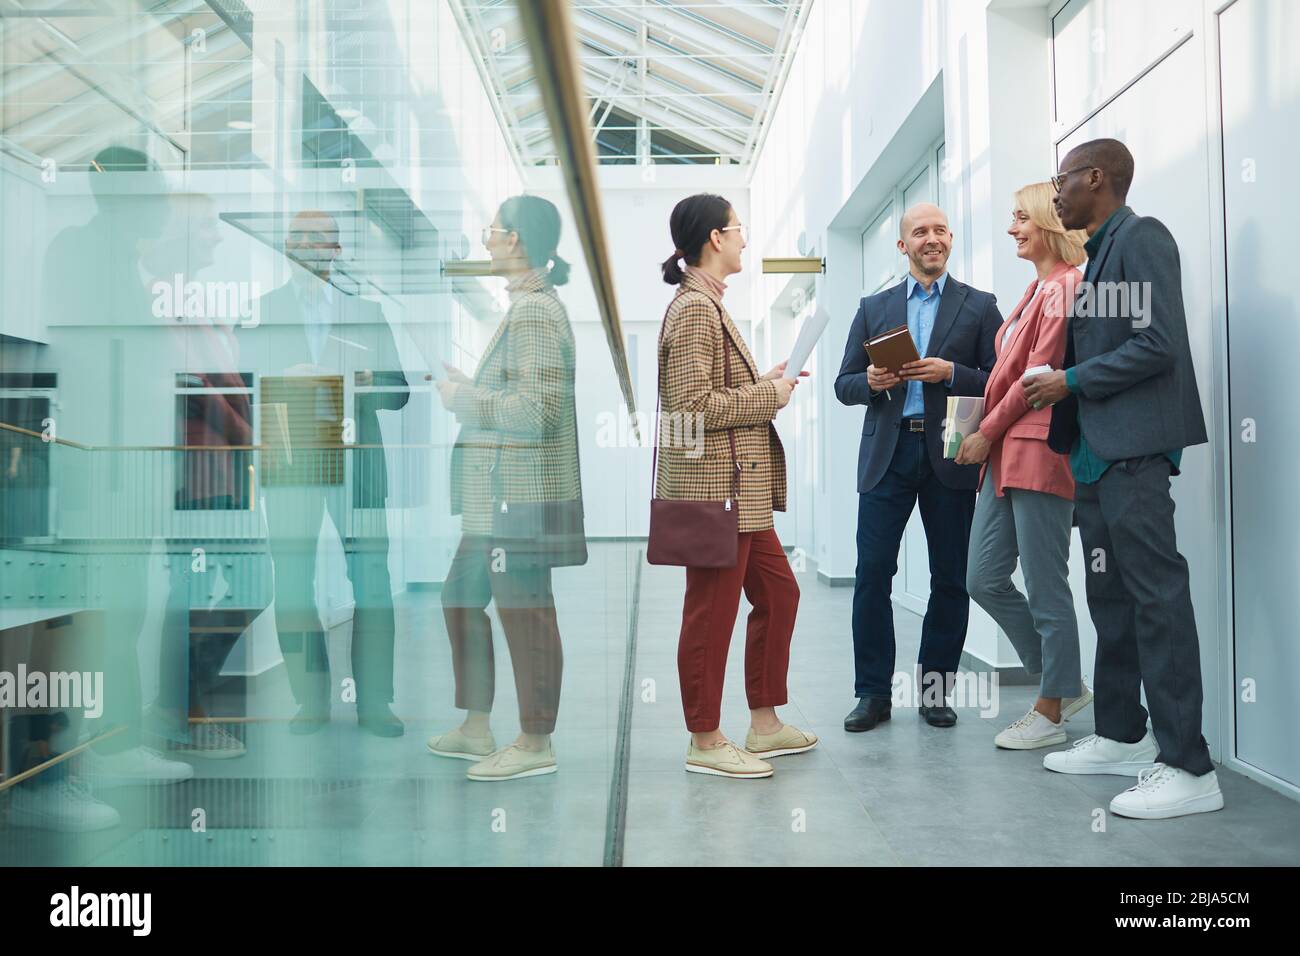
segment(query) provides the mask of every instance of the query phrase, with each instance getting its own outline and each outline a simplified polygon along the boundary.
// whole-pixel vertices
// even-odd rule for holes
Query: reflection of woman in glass
[[[553,773],[557,766],[550,740],[558,710],[563,655],[551,587],[551,568],[585,562],[574,394],[574,338],[567,315],[553,288],[567,281],[569,266],[555,254],[560,232],[560,214],[550,202],[530,195],[507,199],[483,237],[491,256],[493,273],[507,278],[511,307],[488,344],[472,379],[453,367],[437,385],[443,405],[455,414],[462,427],[451,457],[451,511],[462,515],[462,538],[442,591],[442,603],[452,649],[457,707],[469,712],[461,727],[429,740],[433,754],[476,761],[467,774],[474,780],[499,780]],[[505,633],[515,677],[522,733],[511,745],[498,750],[488,724],[495,689],[491,626],[485,607],[494,600]]]

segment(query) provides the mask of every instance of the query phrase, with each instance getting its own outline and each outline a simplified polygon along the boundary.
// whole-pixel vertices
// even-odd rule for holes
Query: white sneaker
[[[190,764],[166,759],[157,751],[143,745],[123,751],[107,755],[97,753],[91,748],[81,754],[82,765],[85,775],[93,785],[100,787],[113,787],[135,785],[158,785],[175,783],[190,779],[194,776],[194,769]]]
[[[1081,682],[1081,691],[1080,696],[1072,698],[1063,698],[1062,703],[1062,711],[1061,718],[1063,722],[1093,702],[1094,694],[1086,685]]]
[[[1216,811],[1223,808],[1224,801],[1214,770],[1198,776],[1184,770],[1157,762],[1153,767],[1139,772],[1137,784],[1114,797],[1110,803],[1111,812],[1119,816],[1142,819],[1164,819],[1197,813]]]
[[[188,744],[172,744],[173,753],[209,759],[227,759],[243,756],[246,752],[246,746],[219,724],[209,723],[192,725],[190,734],[191,738]]]
[[[1045,769],[1063,773],[1086,774],[1110,774],[1134,776],[1154,763],[1159,748],[1149,730],[1142,740],[1136,743],[1124,743],[1093,734],[1080,739],[1069,750],[1050,753],[1045,756],[1043,762]]]
[[[19,786],[12,789],[8,813],[8,824],[64,832],[84,832],[109,829],[120,825],[120,816],[114,808],[94,798],[85,783],[71,775],[60,781],[42,786]]]
[[[1064,717],[1060,723],[1054,723],[1035,709],[1031,709],[1027,714],[1014,722],[996,736],[994,741],[996,746],[1004,749],[1025,750],[1065,743],[1067,739],[1063,726]]]

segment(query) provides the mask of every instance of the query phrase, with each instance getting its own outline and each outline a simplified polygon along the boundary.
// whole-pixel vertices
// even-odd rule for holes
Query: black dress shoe
[[[374,735],[382,737],[401,737],[404,733],[404,725],[398,717],[393,714],[387,703],[358,710],[358,722],[361,727]]]
[[[325,727],[329,720],[328,711],[320,708],[305,705],[299,708],[299,712],[291,719],[289,729],[291,734],[298,735],[305,735],[317,733]]]
[[[953,727],[957,721],[957,715],[951,707],[945,706],[937,706],[933,707],[921,706],[919,710],[920,715],[929,725],[937,727]]]
[[[879,722],[891,720],[891,701],[887,699],[866,697],[860,699],[856,707],[844,720],[844,729],[849,732],[862,732],[872,730]]]

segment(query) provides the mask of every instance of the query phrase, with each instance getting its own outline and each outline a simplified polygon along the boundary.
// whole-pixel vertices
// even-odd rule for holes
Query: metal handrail
[[[516,3],[554,140],[568,194],[616,372],[628,411],[634,416],[636,405],[613,283],[597,181],[597,164],[587,115],[588,107],[582,85],[569,0],[524,0]]]

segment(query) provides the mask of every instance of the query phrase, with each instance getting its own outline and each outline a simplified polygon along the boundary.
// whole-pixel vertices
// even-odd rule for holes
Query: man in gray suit
[[[1047,754],[1043,766],[1057,772],[1138,775],[1138,784],[1115,797],[1109,807],[1117,815],[1151,820],[1220,809],[1224,803],[1201,730],[1202,692],[1198,642],[1186,562],[1177,550],[1170,477],[1178,474],[1183,448],[1207,441],[1188,340],[1177,245],[1159,220],[1138,216],[1124,203],[1135,167],[1129,149],[1114,139],[1084,142],[1066,155],[1053,182],[1057,189],[1056,208],[1065,228],[1087,230],[1088,265],[1073,305],[1064,368],[1031,378],[1024,388],[1032,406],[1054,405],[1049,445],[1069,457],[1076,482],[1076,515],[1087,565],[1087,598],[1098,636],[1095,678],[1095,732],[1068,751]],[[1139,694],[1145,686],[1154,739]]]
[[[344,552],[354,599],[351,652],[358,724],[381,738],[403,735],[404,725],[389,707],[394,695],[394,618],[388,561],[389,543],[384,519],[389,484],[378,411],[398,411],[408,403],[409,389],[394,340],[380,305],[333,286],[332,267],[341,250],[337,221],[325,212],[307,210],[296,214],[289,224],[283,249],[294,265],[290,281],[260,299],[261,326],[247,333],[243,352],[280,374],[263,375],[260,385],[264,442],[273,448],[264,455],[261,482],[265,492],[268,541],[274,565],[276,627],[291,689],[300,709],[288,728],[295,734],[315,733],[328,721],[333,692],[325,638],[316,604],[317,542],[324,513],[328,512]],[[345,418],[346,376],[354,379],[353,414]],[[285,405],[284,423],[277,427],[268,410],[275,404]],[[345,434],[350,418],[355,434]]]

